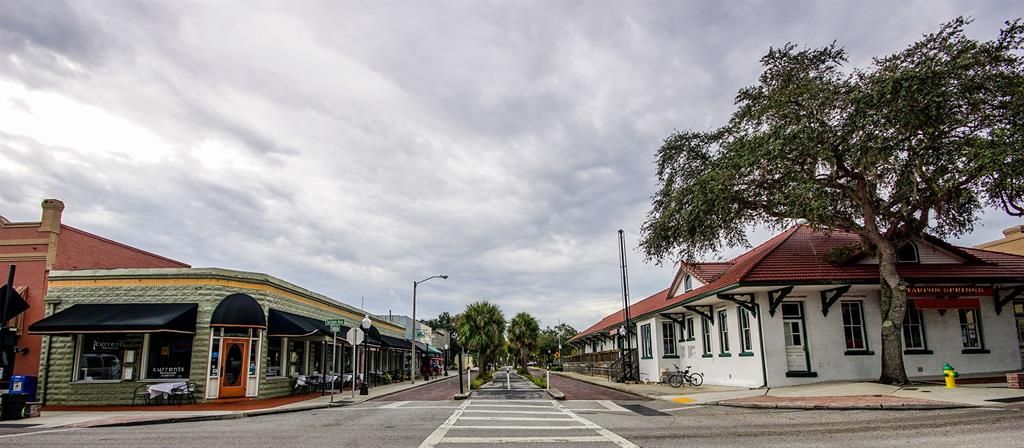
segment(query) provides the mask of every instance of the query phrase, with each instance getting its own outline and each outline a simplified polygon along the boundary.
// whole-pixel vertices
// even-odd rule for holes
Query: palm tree
[[[466,310],[456,318],[455,325],[463,345],[467,351],[477,353],[480,361],[481,375],[487,373],[489,364],[498,360],[505,343],[504,335],[506,322],[501,308],[487,301],[478,301],[467,306]]]
[[[519,365],[520,369],[525,370],[528,356],[536,351],[540,332],[539,325],[536,319],[529,314],[524,312],[520,312],[514,316],[509,325],[508,339]]]

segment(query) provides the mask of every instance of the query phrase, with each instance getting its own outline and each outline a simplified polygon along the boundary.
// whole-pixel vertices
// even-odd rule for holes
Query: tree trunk
[[[876,244],[878,254],[880,274],[880,305],[882,321],[881,330],[881,373],[879,381],[885,384],[902,385],[909,383],[904,364],[902,340],[902,325],[906,311],[906,284],[896,270],[896,259],[895,250],[892,244],[887,241],[882,244]]]

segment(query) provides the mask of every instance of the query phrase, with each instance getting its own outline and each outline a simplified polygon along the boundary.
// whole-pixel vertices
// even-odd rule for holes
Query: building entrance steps
[[[362,396],[357,392],[353,400],[351,391],[335,394],[332,402],[331,395],[308,394],[261,400],[230,400],[226,402],[217,401],[192,405],[130,406],[58,407],[44,408],[40,417],[18,420],[17,423],[31,424],[35,428],[130,426],[181,422],[243,418],[253,416],[274,414],[352,405],[442,381],[455,381],[458,376],[453,373],[447,377],[442,376],[426,381],[418,380],[414,385],[407,381],[388,385],[381,385],[370,389],[368,395]]]
[[[1007,388],[1006,383],[968,384],[949,390],[942,385],[927,383],[916,383],[902,387],[886,385],[872,382],[827,382],[777,388],[746,389],[734,387],[705,385],[698,387],[672,388],[666,385],[612,383],[603,378],[553,371],[552,375],[560,375],[597,385],[650,398],[670,401],[681,404],[699,404],[757,408],[801,409],[944,409],[966,407],[984,407],[1003,406],[1024,400],[1024,390]]]

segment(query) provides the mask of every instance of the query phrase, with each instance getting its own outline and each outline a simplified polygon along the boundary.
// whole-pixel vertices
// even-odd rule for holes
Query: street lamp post
[[[415,384],[416,366],[417,359],[416,354],[416,348],[415,344],[416,338],[416,328],[417,324],[416,315],[416,293],[418,284],[428,281],[435,278],[447,279],[449,276],[441,274],[429,277],[420,281],[414,281],[412,308],[412,325],[411,352],[412,357],[410,367],[411,384]]]
[[[364,332],[363,345],[364,343],[363,372],[364,370],[363,380],[360,389],[360,395],[368,395],[368,372],[369,374],[368,365],[369,357],[367,341],[367,331],[371,328],[372,322],[368,316],[364,316],[360,326]]]
[[[446,377],[448,376],[448,372],[447,367],[449,360],[449,345],[445,343],[444,348],[445,352],[444,363],[444,376]]]

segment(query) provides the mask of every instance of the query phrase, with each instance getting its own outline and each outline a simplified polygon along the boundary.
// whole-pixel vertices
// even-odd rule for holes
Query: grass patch
[[[493,379],[493,374],[490,372],[482,372],[477,378],[472,380],[470,384],[470,389],[478,389],[483,385],[489,382]]]
[[[529,374],[530,373],[525,373],[524,376],[526,377],[536,385],[541,388],[543,389],[547,389],[547,384],[544,378],[542,377],[535,377]]]

